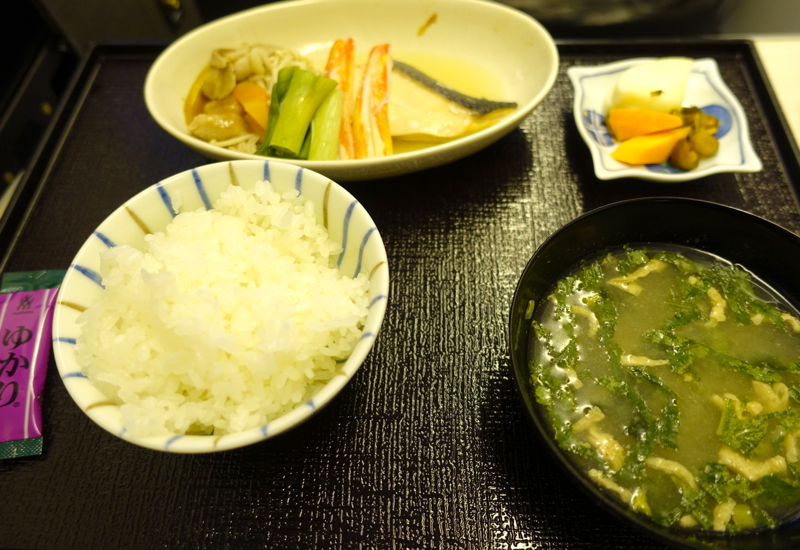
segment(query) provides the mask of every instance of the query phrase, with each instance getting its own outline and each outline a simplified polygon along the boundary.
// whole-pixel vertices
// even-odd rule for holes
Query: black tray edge
[[[782,131],[776,133],[773,125],[769,126],[771,136],[776,145],[777,151],[791,184],[791,188],[796,206],[800,207],[800,149],[778,100],[756,48],[755,44],[751,41],[747,41],[751,55],[745,57],[745,61],[750,65],[752,70],[758,74],[760,78],[751,79],[751,86],[761,95],[768,97],[770,101],[762,101],[761,106],[766,117],[773,119]]]
[[[10,257],[27,221],[36,205],[42,189],[65,141],[69,135],[71,127],[89,90],[98,69],[98,62],[106,55],[135,55],[156,54],[163,50],[166,44],[162,42],[120,42],[92,46],[81,59],[59,105],[57,106],[52,120],[30,160],[23,176],[8,205],[5,213],[0,218],[0,273],[4,272]]]

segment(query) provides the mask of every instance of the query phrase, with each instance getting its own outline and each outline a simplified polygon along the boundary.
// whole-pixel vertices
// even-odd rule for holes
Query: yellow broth
[[[795,448],[800,447],[800,363],[800,338],[785,301],[757,280],[731,276],[744,271],[687,248],[642,249],[625,247],[596,258],[561,280],[533,311],[529,342],[531,374],[537,398],[560,446],[601,487],[661,524],[691,529],[732,532],[773,526],[791,516],[800,497],[800,475]],[[724,446],[741,457],[743,466],[730,453],[720,454]],[[770,465],[763,476],[753,469],[760,464]],[[771,390],[756,391],[755,377]],[[587,413],[594,408],[602,412],[602,419]],[[676,321],[679,310],[686,316],[683,321]]]

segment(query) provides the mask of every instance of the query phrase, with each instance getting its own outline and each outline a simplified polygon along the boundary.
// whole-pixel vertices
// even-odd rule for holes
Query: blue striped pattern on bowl
[[[61,378],[73,399],[86,414],[107,431],[135,444],[162,451],[189,453],[213,452],[241,447],[273,436],[299,424],[317,412],[339,392],[361,366],[377,336],[386,310],[389,287],[389,274],[385,248],[373,221],[360,203],[339,185],[308,169],[274,161],[233,161],[207,165],[178,174],[150,187],[127,202],[110,215],[89,237],[72,262],[62,285],[54,317],[53,334],[54,353]],[[231,184],[249,187],[259,180],[269,180],[279,192],[295,189],[314,204],[318,215],[334,242],[341,243],[342,251],[335,261],[341,273],[353,277],[362,272],[370,278],[369,311],[361,338],[350,357],[341,363],[338,374],[311,399],[287,414],[259,427],[244,432],[220,436],[173,435],[165,437],[133,438],[124,429],[119,408],[94,386],[75,359],[74,347],[81,330],[76,319],[103,290],[99,269],[101,252],[116,245],[126,244],[142,249],[147,234],[160,231],[180,212],[211,208],[214,200]]]

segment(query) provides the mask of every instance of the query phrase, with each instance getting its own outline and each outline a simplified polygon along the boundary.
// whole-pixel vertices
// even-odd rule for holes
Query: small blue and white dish
[[[113,435],[146,448],[177,453],[207,453],[238,448],[270,438],[300,424],[318,412],[340,392],[361,366],[374,343],[385,315],[389,290],[389,272],[385,247],[373,221],[363,206],[345,189],[318,173],[293,165],[268,160],[241,160],[206,165],[174,175],[146,189],[122,205],[100,224],[79,250],[68,270],[60,289],[53,322],[53,349],[60,377],[75,403],[95,422]],[[147,234],[163,231],[178,213],[209,208],[232,183],[248,189],[261,180],[269,180],[278,193],[295,190],[311,202],[333,241],[341,244],[343,251],[333,260],[341,273],[352,278],[361,273],[369,277],[369,309],[359,342],[331,379],[310,399],[283,415],[255,428],[225,435],[171,435],[155,437],[133,437],[124,427],[120,408],[100,391],[86,375],[75,357],[75,344],[82,330],[76,319],[105,291],[100,276],[100,253],[113,246],[127,244],[142,251]]]
[[[606,180],[628,177],[665,182],[682,182],[701,178],[712,174],[726,172],[756,172],[762,170],[762,163],[752,146],[746,116],[740,103],[723,81],[716,60],[708,58],[695,60],[683,103],[683,107],[697,107],[719,119],[720,125],[715,137],[719,140],[719,150],[715,156],[702,160],[696,169],[689,171],[679,170],[668,163],[644,165],[629,165],[613,159],[611,155],[617,145],[609,134],[605,125],[604,116],[612,106],[610,100],[615,85],[621,73],[633,66],[654,60],[654,58],[636,58],[598,66],[586,67],[573,66],[567,71],[574,88],[574,118],[580,134],[591,151],[596,177]]]

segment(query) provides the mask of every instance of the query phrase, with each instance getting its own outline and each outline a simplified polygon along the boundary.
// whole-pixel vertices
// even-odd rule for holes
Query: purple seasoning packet
[[[42,424],[41,399],[50,353],[53,310],[58,288],[45,288],[38,290],[26,290],[0,295],[0,459],[42,454]]]

